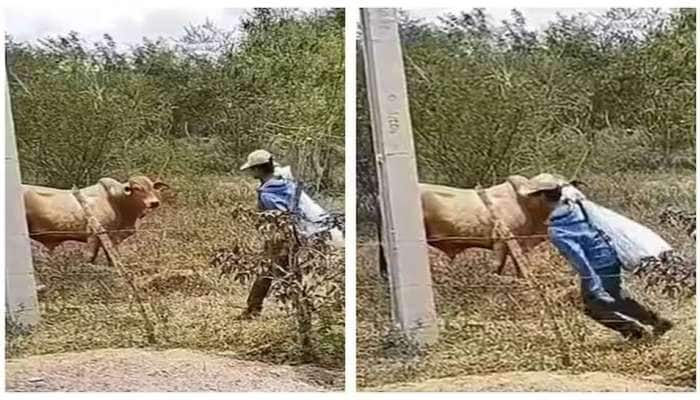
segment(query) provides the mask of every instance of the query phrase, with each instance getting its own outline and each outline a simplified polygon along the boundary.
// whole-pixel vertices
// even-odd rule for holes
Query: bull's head
[[[145,213],[146,210],[157,208],[160,204],[160,200],[158,196],[161,190],[169,188],[168,185],[160,181],[152,182],[147,176],[136,176],[129,179],[127,183],[123,184],[123,192],[128,199],[129,204]]]

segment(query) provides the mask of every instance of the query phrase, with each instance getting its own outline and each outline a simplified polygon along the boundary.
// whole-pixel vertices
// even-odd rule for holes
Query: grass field
[[[120,246],[121,261],[135,274],[149,295],[147,311],[156,324],[156,345],[147,343],[143,322],[126,284],[101,256],[95,265],[88,264],[84,246],[77,244],[65,244],[50,255],[38,245],[32,247],[38,280],[48,287],[40,299],[41,324],[29,334],[8,331],[6,353],[7,358],[19,358],[34,355],[107,348],[153,347],[157,349],[183,348],[232,354],[237,358],[281,364],[296,364],[299,360],[295,321],[282,306],[269,299],[260,319],[242,321],[235,319],[243,310],[248,289],[226,275],[219,277],[219,271],[209,267],[209,261],[217,249],[231,247],[232,243],[244,241],[259,245],[260,235],[251,226],[239,224],[231,210],[236,206],[255,207],[255,186],[252,181],[238,178],[210,176],[193,179],[179,178],[165,179],[172,189],[164,194],[162,207],[146,218],[137,232]],[[344,363],[344,316],[342,310],[335,310],[314,321],[314,333],[317,365],[329,369],[342,370]],[[342,209],[343,199],[322,200],[323,205],[332,210]],[[340,255],[337,268],[345,268]]]
[[[695,341],[695,296],[670,299],[656,290],[645,290],[637,278],[628,279],[628,286],[637,298],[674,321],[677,326],[660,340],[631,344],[623,341],[620,336],[599,326],[582,314],[578,294],[563,295],[576,281],[569,267],[548,244],[542,244],[532,255],[531,271],[536,275],[544,293],[554,304],[548,310],[543,304],[542,297],[515,276],[509,263],[507,276],[497,276],[490,266],[490,251],[468,250],[452,263],[436,251],[431,251],[431,268],[440,323],[440,340],[427,350],[408,346],[392,331],[389,319],[389,301],[386,290],[377,273],[376,243],[372,237],[358,243],[358,356],[358,383],[360,387],[381,390],[441,390],[440,385],[429,383],[449,376],[457,382],[442,386],[443,390],[463,390],[469,390],[468,378],[496,379],[491,374],[540,371],[569,376],[572,383],[578,379],[570,375],[586,373],[616,374],[616,380],[627,377],[632,388],[639,379],[674,387],[695,387],[696,352]],[[586,190],[589,197],[655,229],[689,260],[695,260],[695,244],[683,230],[659,224],[657,216],[663,206],[672,205],[695,211],[695,174],[678,172],[671,174],[634,174],[581,177],[590,185]],[[480,385],[478,390],[542,390],[543,384],[514,382],[510,385]],[[588,390],[602,390],[605,380],[591,381]],[[558,341],[552,315],[556,320],[564,340]],[[550,390],[568,390],[559,383],[550,385]],[[587,390],[580,386],[569,390]]]

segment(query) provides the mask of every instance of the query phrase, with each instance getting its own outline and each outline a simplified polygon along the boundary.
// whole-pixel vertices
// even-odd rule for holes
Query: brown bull
[[[160,181],[154,182],[144,176],[136,176],[123,183],[111,178],[101,178],[97,184],[80,189],[80,193],[84,196],[92,213],[109,234],[111,240],[117,245],[135,232],[136,222],[144,216],[148,210],[158,207],[160,203],[158,196],[160,190],[169,187]],[[77,241],[86,243],[91,235],[87,226],[87,219],[81,206],[72,191],[39,186],[23,185],[23,194],[30,237],[41,243],[51,251],[65,241]],[[91,263],[95,261],[100,247],[96,240],[92,249]]]
[[[464,189],[428,184],[419,184],[426,237],[429,245],[442,251],[451,258],[470,248],[480,248],[493,250],[495,254],[494,265],[499,273],[503,272],[508,253],[505,241],[495,239],[493,234],[494,220],[477,189]],[[517,175],[509,176],[505,182],[482,190],[490,201],[495,215],[503,221],[513,234],[525,252],[546,240],[547,227],[546,223],[551,210],[551,204],[544,199],[545,192],[558,189],[560,185],[552,184],[552,175],[542,174],[530,179]],[[387,267],[382,246],[380,246],[380,272],[386,277]],[[555,177],[560,184],[574,183],[559,177]]]

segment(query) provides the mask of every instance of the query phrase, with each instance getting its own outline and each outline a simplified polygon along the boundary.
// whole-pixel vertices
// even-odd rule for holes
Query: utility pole
[[[376,157],[384,249],[387,258],[392,298],[392,318],[402,331],[419,344],[430,344],[437,340],[438,332],[431,277],[421,204],[403,61],[400,43],[396,8],[366,8],[361,10],[365,64],[374,148]]]
[[[39,322],[39,314],[30,242],[26,220],[21,184],[20,171],[12,115],[9,91],[9,83],[7,81],[5,99],[5,115],[6,155],[5,159],[6,169],[5,191],[6,195],[6,226],[5,249],[6,255],[5,272],[6,276],[5,284],[6,310],[11,321],[22,327],[31,327]]]

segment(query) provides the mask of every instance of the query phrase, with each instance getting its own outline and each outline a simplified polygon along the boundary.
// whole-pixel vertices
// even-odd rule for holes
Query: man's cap
[[[568,184],[570,184],[570,181],[563,177],[555,174],[544,173],[536,176],[530,179],[525,183],[522,186],[519,191],[523,195],[528,195],[545,190],[553,190]]]
[[[240,170],[245,170],[252,167],[265,164],[269,162],[272,158],[272,154],[266,150],[260,149],[252,152],[248,155],[246,161],[240,168]]]

